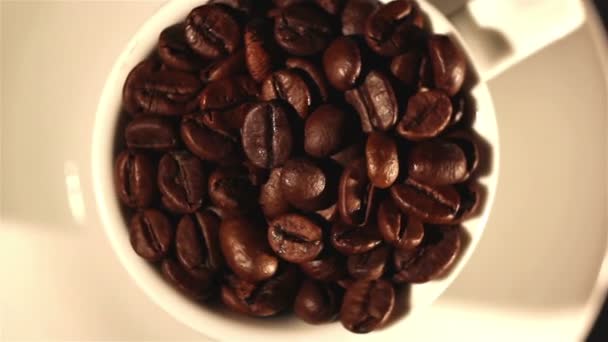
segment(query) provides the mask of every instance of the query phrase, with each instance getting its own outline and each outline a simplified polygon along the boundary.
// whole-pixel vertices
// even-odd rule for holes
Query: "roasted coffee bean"
[[[160,211],[152,209],[146,209],[136,213],[131,219],[129,226],[130,241],[133,248],[138,255],[147,260],[155,262],[161,260],[167,253],[173,240],[174,234],[174,229],[165,215]]]
[[[395,203],[403,212],[420,218],[423,222],[430,223],[444,223],[449,222],[455,218],[460,208],[461,201],[460,196],[456,190],[450,186],[430,186],[419,183],[411,179],[407,179],[404,183],[393,185],[390,189],[390,193]]]
[[[148,207],[153,200],[156,194],[155,171],[151,161],[146,155],[132,151],[126,150],[119,154],[116,159],[114,171],[115,188],[119,198],[124,205],[134,208],[143,208]]]
[[[249,76],[237,76],[231,78],[218,80],[208,84],[201,94],[200,103],[201,110],[226,110],[241,104],[245,102],[254,100],[258,93],[257,85],[255,83]]]
[[[392,199],[386,198],[380,205],[378,211],[378,229],[384,240],[398,249],[405,249],[410,250],[420,245],[424,236],[424,225],[415,217],[408,216],[399,210]]]
[[[459,210],[454,219],[449,222],[449,224],[459,224],[475,215],[479,207],[481,199],[481,192],[480,185],[476,183],[466,183],[455,186],[461,198],[461,205]]]
[[[241,30],[237,21],[230,13],[227,8],[220,5],[203,5],[192,10],[186,19],[185,34],[186,40],[192,49],[201,56],[210,59],[226,56],[234,52],[240,46],[241,40]]]
[[[322,230],[315,223],[303,216],[298,214],[286,214],[275,219],[269,223],[268,232],[268,240],[271,247],[278,256],[287,261],[294,263],[298,263],[310,261],[316,258],[323,248],[323,237]]]
[[[282,100],[290,104],[300,117],[306,118],[311,111],[312,101],[311,89],[302,77],[298,73],[293,70],[279,70],[268,76],[261,84],[261,100],[268,101],[276,99]]]
[[[275,315],[289,308],[292,304],[297,293],[298,275],[294,266],[287,266],[285,269],[273,277],[259,284],[256,284],[253,290],[238,294],[238,289],[228,284],[222,287],[221,297],[224,304],[229,308],[237,312],[248,315],[260,317],[266,317]]]
[[[143,112],[147,113],[167,115],[183,115],[195,109],[198,99],[198,95],[202,87],[201,82],[194,76],[188,73],[178,71],[162,70],[148,74],[133,85],[132,93],[135,100]]]
[[[220,110],[206,111],[202,113],[202,122],[210,129],[233,140],[237,140],[240,136],[240,132],[243,126],[246,114],[250,111],[251,108],[257,104],[253,102],[247,102],[227,110]]]
[[[293,69],[301,70],[312,82],[316,86],[314,91],[318,92],[319,97],[322,102],[328,101],[329,97],[329,92],[325,76],[321,70],[313,63],[306,59],[302,58],[295,57],[291,57],[286,60],[285,64],[288,68]]]
[[[178,137],[174,126],[170,120],[156,116],[139,116],[134,119],[126,126],[124,135],[127,147],[137,149],[167,150],[178,146]]]
[[[333,247],[341,253],[346,255],[350,255],[364,253],[369,251],[381,244],[382,239],[375,225],[376,224],[364,227],[350,226],[340,222],[338,222],[332,225],[330,239]]]
[[[175,241],[175,247],[177,259],[186,270],[194,271],[194,273],[206,271],[215,272],[219,270],[223,264],[223,259],[220,248],[219,235],[220,219],[213,212],[206,210],[207,211],[197,212],[193,215],[184,215],[177,226]]]
[[[368,135],[365,154],[366,158],[367,171],[370,182],[376,187],[383,189],[390,187],[395,181],[399,174],[399,157],[395,140],[386,134],[379,132],[373,132]]]
[[[365,161],[361,159],[351,163],[345,168],[340,179],[338,191],[338,209],[342,221],[348,225],[363,226],[367,224],[373,205],[375,190],[368,177]]]
[[[249,16],[255,10],[254,5],[254,0],[210,0],[208,4],[219,4],[223,5],[228,6]],[[260,1],[256,1],[257,6]]]
[[[340,319],[344,327],[349,330],[356,333],[367,333],[382,326],[390,317],[394,307],[395,299],[395,291],[393,285],[389,282],[385,280],[374,280],[370,281],[364,280],[360,280],[348,287],[344,297],[340,312]]]
[[[365,31],[365,25],[367,17],[377,9],[382,4],[377,0],[346,0],[346,3],[342,12],[341,18],[342,28],[342,32],[344,36],[353,35],[363,35]]]
[[[264,102],[253,106],[245,118],[242,131],[242,143],[245,154],[254,165],[263,168],[269,169],[281,166],[285,163],[290,156],[292,149],[293,140],[291,127],[287,117],[287,111],[282,103],[278,101],[273,101],[269,102]]]
[[[203,82],[207,83],[224,79],[233,77],[246,72],[245,57],[245,51],[241,49],[223,59],[216,60],[200,71],[200,78]]]
[[[419,81],[420,69],[422,59],[422,55],[416,51],[412,51],[393,57],[390,68],[393,75],[411,89],[415,89],[417,86]]]
[[[174,69],[185,71],[195,71],[201,68],[204,63],[203,59],[192,51],[186,41],[184,33],[185,27],[184,23],[178,23],[163,30],[160,35],[157,49],[158,55],[164,64]]]
[[[271,23],[264,19],[254,19],[248,23],[245,29],[245,34],[244,38],[246,55],[246,63],[249,73],[254,80],[260,82],[270,75],[277,67],[280,62],[280,57],[278,53],[276,44],[272,36],[272,27]]]
[[[323,64],[326,76],[330,84],[338,90],[345,91],[354,88],[361,78],[363,70],[363,61],[362,52],[358,42],[354,37],[340,37],[334,40],[325,51],[323,57]]]
[[[206,196],[206,180],[201,161],[190,153],[185,151],[173,151],[164,155],[160,160],[158,172],[158,184],[162,197],[162,202],[165,207],[171,211],[177,213],[192,213],[200,208]]]
[[[219,234],[221,250],[227,264],[235,274],[247,281],[256,282],[271,278],[276,272],[278,268],[279,262],[278,258],[274,255],[268,243],[264,229],[255,225],[252,221],[246,218],[235,218],[222,221]]]
[[[344,148],[340,151],[332,155],[331,159],[343,167],[346,167],[351,164],[351,163],[364,157],[364,145],[359,143],[355,143]]]
[[[470,175],[467,168],[467,158],[461,148],[456,144],[441,140],[433,140],[420,143],[413,147],[409,154],[408,167],[408,176],[420,182],[431,185],[446,185],[458,183],[465,181]]]
[[[434,35],[429,38],[428,45],[428,51],[430,60],[432,67],[435,87],[445,91],[450,97],[459,92],[464,82],[466,74],[466,61],[463,53],[450,37],[445,35]]]
[[[325,246],[323,251],[316,259],[298,264],[301,270],[308,276],[313,279],[324,282],[336,281],[344,277],[346,272],[345,260],[334,250],[329,246]]]
[[[137,64],[130,72],[125,82],[123,89],[123,95],[122,99],[123,107],[129,114],[138,114],[144,110],[136,98],[136,93],[140,92],[142,83],[151,74],[160,70],[161,64],[158,58],[152,57]]]
[[[234,213],[244,213],[250,210],[256,204],[258,195],[256,187],[251,184],[248,174],[244,169],[236,167],[220,167],[213,172],[209,177],[208,188],[209,196],[212,203],[216,206]]]
[[[423,24],[413,2],[409,0],[395,0],[382,5],[371,14],[367,19],[365,27],[365,38],[369,47],[377,53],[384,56],[395,56],[407,50],[411,45],[415,33]]]
[[[339,214],[337,208],[337,203],[334,203],[334,204],[327,208],[316,211],[315,214],[322,218],[323,219],[328,222],[333,222],[337,218]]]
[[[439,90],[420,91],[408,100],[406,112],[396,128],[397,133],[406,139],[415,140],[420,140],[434,137],[441,133],[448,125],[451,119],[452,111],[452,105],[449,97]]]
[[[339,108],[334,105],[326,104],[318,108],[310,115],[306,121],[304,131],[304,148],[307,154],[311,156],[320,158],[328,156],[339,151],[342,146],[345,139],[347,124],[347,118],[345,113]]]
[[[339,309],[339,298],[336,289],[330,285],[317,282],[310,280],[306,280],[300,288],[296,297],[294,305],[294,312],[297,317],[310,324],[319,324],[332,321],[336,315]]]
[[[394,256],[394,262],[396,273],[393,278],[394,282],[401,283],[405,282],[412,283],[422,283],[427,282],[443,275],[452,265],[460,250],[461,244],[461,229],[457,226],[448,226],[438,227],[432,226],[427,229],[425,237],[421,245],[413,250],[396,250]]]
[[[310,160],[306,159],[290,159],[284,166],[281,175],[281,189],[285,198],[290,204],[299,209],[307,211],[312,211],[322,209],[328,206],[330,199],[330,181],[323,169]]]
[[[347,260],[347,268],[350,275],[355,279],[372,280],[379,279],[384,273],[389,256],[390,251],[388,247],[384,245],[381,245],[365,253],[350,255]]]
[[[339,14],[343,7],[345,2],[345,0],[315,0],[315,3],[320,7],[330,14],[335,15]]]
[[[389,130],[396,124],[398,113],[398,103],[390,81],[387,76],[378,71],[371,71],[365,78],[362,84],[356,88],[345,92],[345,100],[352,105],[358,113],[361,121],[362,130],[366,133],[370,133],[374,129],[385,131]]]
[[[464,178],[467,178],[477,170],[480,155],[479,154],[478,141],[475,135],[471,131],[467,130],[458,130],[450,133],[445,136],[445,140],[455,144],[462,150],[466,157],[467,169],[467,176]]]
[[[186,116],[182,121],[181,126],[181,136],[184,143],[190,151],[201,159],[222,163],[229,163],[235,160],[238,156],[238,148],[236,143],[228,137],[213,131],[204,125],[204,117],[200,115]]]
[[[286,213],[290,210],[290,206],[285,198],[281,189],[280,178],[281,178],[282,168],[274,168],[271,172],[267,182],[260,188],[259,204],[266,218],[271,220],[281,215]]]
[[[325,48],[332,38],[334,34],[330,18],[327,13],[314,6],[304,4],[290,6],[284,9],[279,16],[275,19],[274,36],[278,44],[286,51],[291,54],[298,56],[307,56],[316,54],[320,52]]]
[[[187,272],[179,263],[174,260],[168,258],[163,260],[161,267],[161,272],[166,280],[182,293],[198,301],[204,301],[210,298],[214,293],[213,288],[214,282],[212,274],[205,270],[194,272]]]

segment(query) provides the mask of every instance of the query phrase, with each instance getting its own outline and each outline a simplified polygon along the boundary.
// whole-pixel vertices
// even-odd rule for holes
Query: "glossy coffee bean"
[[[390,67],[391,73],[405,85],[413,89],[418,85],[419,79],[422,56],[418,51],[410,51],[396,56],[392,59]]]
[[[223,79],[212,82],[207,85],[201,94],[200,101],[200,109],[204,111],[207,110],[225,110],[241,104],[245,102],[254,100],[258,93],[257,85],[255,83],[249,76],[237,76],[231,78]]]
[[[306,280],[302,285],[299,290],[294,303],[294,312],[297,317],[310,324],[319,324],[332,321],[336,315],[339,309],[339,298],[336,289],[330,285],[317,282],[310,280]]]
[[[135,100],[143,112],[148,113],[166,115],[183,115],[188,113],[195,109],[199,93],[202,88],[201,82],[193,75],[182,71],[160,70],[160,71],[149,73],[133,86],[133,95]]]
[[[358,226],[366,226],[373,207],[373,202],[375,190],[368,177],[365,161],[361,159],[346,166],[340,178],[338,193],[338,200],[337,204],[341,219],[346,224]]]
[[[122,100],[123,107],[129,114],[138,114],[144,111],[135,96],[136,92],[140,91],[142,83],[146,78],[149,75],[160,70],[161,66],[161,61],[157,58],[152,57],[141,62],[132,69],[128,75],[123,87]]]
[[[267,182],[261,186],[260,190],[259,203],[266,218],[271,220],[286,213],[290,210],[289,204],[285,198],[281,189],[280,178],[281,178],[282,168],[274,168],[271,172]]]
[[[311,90],[309,86],[301,76],[293,70],[279,70],[268,76],[262,83],[260,96],[262,100],[267,101],[276,99],[284,101],[293,107],[300,117],[306,118],[310,112],[313,100]]]
[[[365,148],[363,144],[359,143],[355,143],[348,146],[342,149],[338,152],[332,155],[330,158],[342,167],[346,167],[355,161],[364,158],[364,152]]]
[[[377,0],[347,0],[341,15],[342,31],[343,35],[347,36],[350,35],[363,35],[365,31],[365,25],[367,17],[377,9],[382,4]]]
[[[200,78],[203,82],[207,83],[237,76],[246,72],[245,57],[245,50],[240,49],[223,59],[216,60],[208,65],[200,71]]]
[[[115,188],[119,198],[124,205],[134,208],[143,208],[148,207],[153,200],[156,194],[155,171],[151,161],[146,155],[132,151],[126,150],[119,154],[116,159],[114,171]]]
[[[293,140],[291,127],[287,117],[287,110],[281,102],[277,101],[261,102],[251,108],[245,118],[242,130],[242,144],[245,154],[251,162],[257,167],[269,169],[281,166],[285,163],[290,156],[292,149]]]
[[[455,218],[460,208],[461,201],[460,196],[456,190],[450,186],[430,186],[408,179],[404,183],[393,185],[390,189],[390,193],[398,208],[408,214],[420,218],[421,221],[428,223],[444,223],[449,222]]]
[[[325,51],[323,57],[323,64],[326,76],[330,84],[336,89],[340,91],[345,91],[355,87],[361,78],[363,70],[363,61],[362,52],[358,42],[354,37],[343,36],[334,40]]]
[[[432,66],[434,83],[435,87],[444,91],[450,96],[452,96],[459,92],[464,82],[467,69],[466,60],[462,51],[449,36],[443,35],[434,35],[429,38],[428,45],[428,50],[430,61]]]
[[[290,204],[299,209],[307,211],[312,211],[327,208],[330,194],[330,181],[322,168],[309,159],[290,159],[284,166],[281,175],[281,189],[285,198]]]
[[[446,185],[458,183],[465,181],[469,175],[467,167],[467,158],[461,148],[456,144],[441,140],[433,140],[420,143],[413,147],[409,154],[408,167],[408,176],[420,182],[431,185]]]
[[[313,260],[317,257],[323,248],[323,237],[322,230],[315,223],[303,216],[298,214],[287,214],[270,221],[268,229],[268,240],[271,247],[278,256],[287,261],[294,263],[299,263]]]
[[[452,111],[452,105],[448,95],[438,90],[420,91],[410,98],[408,102],[406,111],[396,128],[397,133],[403,137],[412,140],[420,140],[434,137],[441,133],[448,125],[451,119]]]
[[[377,53],[384,56],[395,56],[403,52],[411,46],[411,31],[413,27],[422,25],[422,23],[417,22],[418,18],[415,11],[415,6],[411,0],[394,0],[381,6],[368,16],[365,27],[365,38],[369,47]]]
[[[429,227],[422,244],[414,250],[396,250],[394,256],[394,264],[396,271],[393,280],[398,283],[408,282],[409,283],[423,283],[434,279],[443,275],[451,267],[460,251],[461,243],[461,229],[457,226],[451,226],[435,227]]]
[[[218,271],[223,266],[223,257],[221,253],[219,238],[220,219],[211,211],[206,210],[192,215],[184,215],[177,226],[175,241],[175,249],[178,260],[185,269],[190,271],[199,272],[207,271],[212,272]]]
[[[236,167],[220,167],[211,173],[208,182],[208,190],[211,201],[215,206],[236,214],[246,212],[253,208],[257,201],[258,194],[257,189],[252,183],[246,170]]]
[[[207,271],[189,272],[184,269],[177,261],[168,258],[163,260],[161,267],[161,272],[164,278],[178,290],[187,296],[197,301],[204,301],[210,298],[214,293],[213,289],[214,281],[211,273]]]
[[[380,204],[377,215],[378,225],[378,230],[386,242],[398,249],[402,249],[411,250],[420,245],[424,236],[424,227],[420,220],[415,217],[406,215],[399,210],[391,198],[387,198]]]
[[[365,133],[369,133],[375,129],[383,131],[389,130],[396,124],[398,113],[398,103],[393,88],[389,79],[386,75],[381,72],[375,70],[368,73],[363,82],[359,87],[345,92],[345,99],[358,112],[361,122],[362,129]]]
[[[237,21],[226,8],[220,5],[203,5],[192,10],[186,19],[185,34],[186,40],[192,49],[204,58],[213,59],[231,54],[240,46],[241,40],[241,30]]]
[[[388,319],[393,311],[395,300],[395,291],[393,285],[389,282],[385,280],[374,280],[370,281],[364,280],[359,280],[348,287],[344,297],[340,312],[340,319],[343,326],[350,331],[357,333],[367,333],[381,327]]]
[[[316,259],[298,264],[301,270],[309,277],[316,280],[324,282],[336,281],[344,277],[346,272],[345,259],[329,246],[326,246],[322,252]]]
[[[306,121],[304,129],[304,149],[308,155],[319,158],[326,157],[334,153],[337,153],[342,146],[345,139],[347,124],[347,118],[346,113],[335,105],[327,104],[319,107],[310,115]]]
[[[253,288],[246,291],[239,291],[239,287],[234,287],[234,282],[231,284],[227,284],[222,287],[221,298],[223,303],[231,310],[247,315],[259,317],[266,317],[275,315],[291,307],[298,289],[298,275],[294,266],[287,266],[275,276],[258,284],[253,285]]]
[[[332,38],[334,34],[332,27],[331,20],[327,13],[317,7],[304,4],[286,7],[276,19],[275,17],[274,36],[276,41],[284,50],[293,55],[300,56],[308,56],[316,54],[320,52],[325,48]]]
[[[163,30],[160,35],[157,49],[158,55],[165,65],[177,70],[188,71],[195,71],[201,68],[204,64],[203,59],[192,51],[186,41],[184,31],[186,26],[182,23],[178,23]]]
[[[134,119],[126,126],[124,134],[127,147],[137,149],[165,150],[173,148],[178,145],[178,140],[177,133],[173,124],[170,120],[157,116],[139,116]]]
[[[190,153],[185,151],[175,151],[165,154],[160,160],[158,172],[158,184],[162,197],[162,202],[165,207],[171,211],[177,213],[192,213],[200,208],[206,196],[206,180],[201,161]]]
[[[367,171],[370,182],[376,187],[383,189],[390,187],[395,181],[399,174],[399,159],[396,142],[392,137],[380,132],[373,132],[368,135],[365,152],[366,158]]]
[[[208,128],[204,123],[204,117],[200,115],[194,115],[183,118],[181,125],[181,137],[185,145],[190,151],[201,159],[222,163],[231,163],[238,155],[238,149],[237,145],[233,140],[226,136],[215,132]]]
[[[244,37],[246,56],[246,63],[249,73],[254,80],[260,82],[270,75],[278,66],[280,60],[276,44],[272,36],[272,24],[264,19],[254,19],[247,24]]]
[[[174,234],[174,229],[165,215],[160,211],[152,209],[146,209],[136,213],[131,219],[129,226],[130,241],[133,248],[138,255],[149,261],[160,261],[167,253],[173,240]]]
[[[384,274],[386,266],[387,265],[390,253],[390,249],[385,245],[381,245],[365,253],[350,255],[347,260],[347,266],[348,272],[354,279],[372,280],[379,279]]]
[[[345,2],[347,1],[343,0],[315,0],[315,3],[320,7],[330,14],[334,15],[339,14],[343,7]]]
[[[328,101],[329,97],[329,91],[327,83],[327,79],[322,71],[317,65],[310,61],[304,58],[294,57],[286,59],[285,63],[286,67],[302,71],[315,86],[315,91],[312,93],[318,92],[318,98],[323,102]]]
[[[344,255],[350,255],[364,253],[369,251],[381,244],[382,239],[378,231],[374,225],[363,227],[350,226],[337,221],[331,228],[330,240],[334,248]]]
[[[240,134],[246,115],[256,103],[252,102],[247,102],[226,110],[218,110],[206,111],[202,113],[202,120],[203,124],[213,131],[229,138],[232,140],[237,140],[240,138]]]
[[[266,239],[266,233],[264,229],[255,225],[252,221],[246,218],[235,218],[222,221],[219,234],[221,251],[227,264],[235,274],[247,281],[256,282],[271,278],[276,272],[278,268],[279,260],[273,253]]]

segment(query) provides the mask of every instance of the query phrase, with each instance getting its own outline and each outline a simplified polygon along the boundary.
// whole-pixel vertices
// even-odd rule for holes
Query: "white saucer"
[[[0,284],[0,339],[100,340],[201,340],[201,336],[170,318],[136,288],[111,251],[94,212],[88,156],[93,115],[102,86],[110,67],[130,36],[162,2],[122,3],[1,3],[2,129],[0,258],[3,278]],[[600,279],[596,279],[606,252],[607,230],[607,106],[606,57],[605,37],[594,36],[600,29],[592,19],[585,27],[538,53],[490,83],[497,111],[501,141],[501,176],[495,204],[482,242],[459,278],[434,306],[412,318],[409,331],[399,331],[399,340],[465,339],[470,340],[578,340],[585,335],[594,318],[608,282],[608,267],[603,267]]]

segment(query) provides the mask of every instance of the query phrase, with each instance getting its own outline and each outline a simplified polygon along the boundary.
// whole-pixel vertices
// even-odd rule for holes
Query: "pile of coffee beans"
[[[397,0],[382,5],[378,0],[274,0],[215,0],[193,9],[184,20],[161,31],[156,50],[130,72],[123,89],[124,127],[120,127],[121,141],[115,163],[116,192],[125,209],[132,247],[139,256],[157,265],[165,279],[186,295],[201,302],[220,301],[232,311],[263,318],[291,310],[303,320],[314,325],[338,319],[350,332],[365,333],[381,327],[392,316],[398,291],[409,284],[427,282],[445,274],[461,251],[462,222],[475,212],[479,198],[474,176],[478,160],[477,142],[466,114],[468,94],[463,86],[468,68],[463,53],[450,37],[433,33],[418,4],[410,0]]]

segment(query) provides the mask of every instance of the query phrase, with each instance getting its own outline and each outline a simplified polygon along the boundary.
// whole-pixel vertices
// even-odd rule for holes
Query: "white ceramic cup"
[[[468,55],[478,81],[471,91],[476,103],[476,118],[473,128],[487,143],[488,149],[486,157],[489,171],[478,180],[487,190],[481,214],[463,224],[470,238],[457,263],[445,278],[424,284],[412,286],[409,296],[409,314],[373,334],[375,338],[399,336],[407,324],[407,317],[419,309],[430,305],[456,278],[474,251],[485,227],[495,195],[499,169],[499,142],[496,116],[486,81],[552,41],[560,38],[579,26],[584,21],[584,12],[578,0],[473,0],[458,8],[450,8],[447,17],[424,0],[419,0],[422,9],[428,15],[434,32],[448,34],[457,39]],[[362,337],[346,331],[339,323],[311,326],[291,317],[264,319],[248,318],[219,309],[211,309],[187,299],[163,280],[157,270],[134,253],[130,244],[126,226],[113,185],[113,149],[120,110],[123,84],[130,70],[153,50],[160,32],[166,27],[183,20],[191,9],[202,4],[205,0],[175,0],[166,4],[147,20],[130,41],[114,65],[103,90],[96,114],[91,158],[96,205],[108,238],[119,259],[138,286],[157,304],[178,320],[209,337],[218,340],[240,341],[305,340],[312,338],[324,340],[355,339]]]

